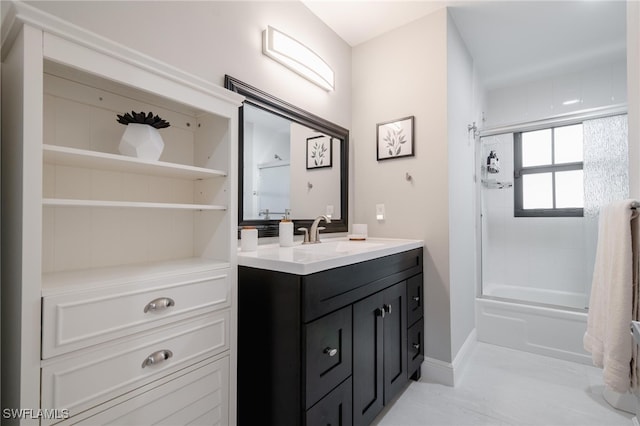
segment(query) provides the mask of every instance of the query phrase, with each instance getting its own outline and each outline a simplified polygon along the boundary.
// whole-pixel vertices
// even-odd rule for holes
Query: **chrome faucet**
[[[321,220],[325,220],[327,224],[331,223],[330,218],[325,215],[321,215],[316,217],[311,226],[309,230],[309,243],[320,243],[319,231],[326,228],[320,227],[318,226]]]

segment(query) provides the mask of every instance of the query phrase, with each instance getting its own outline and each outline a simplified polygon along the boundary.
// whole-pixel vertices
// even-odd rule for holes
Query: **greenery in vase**
[[[123,115],[117,115],[117,122],[121,124],[126,125],[133,123],[138,124],[145,124],[158,129],[170,127],[170,123],[162,119],[157,115],[154,116],[152,112],[147,113],[143,112],[136,113],[135,111],[131,111],[131,113],[126,113]]]

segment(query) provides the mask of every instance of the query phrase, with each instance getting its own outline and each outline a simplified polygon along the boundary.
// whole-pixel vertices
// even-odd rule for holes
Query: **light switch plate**
[[[376,204],[376,219],[379,221],[381,221],[385,219],[385,205],[383,204]]]
[[[327,205],[325,215],[331,219],[334,213],[334,206],[332,205]]]

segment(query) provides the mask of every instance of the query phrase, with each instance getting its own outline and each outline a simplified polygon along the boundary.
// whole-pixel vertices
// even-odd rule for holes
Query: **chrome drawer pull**
[[[413,348],[417,350],[421,349],[420,348],[420,344],[419,343],[416,343],[412,344]]]
[[[153,300],[146,305],[144,309],[144,313],[151,311],[160,311],[176,305],[173,299],[165,297],[161,297],[163,298],[158,298]]]
[[[385,304],[384,306],[383,304],[383,309],[386,313],[391,314],[392,310],[392,306],[389,304]]]
[[[418,302],[420,301],[420,297],[418,296],[414,296],[413,299],[414,301]]]
[[[172,357],[173,355],[172,351],[168,350],[161,350],[156,352],[155,352],[150,355],[144,360],[142,364],[142,368],[160,363]]]
[[[333,357],[334,356],[338,353],[338,349],[334,348],[332,348],[328,347],[324,349],[324,353],[328,355],[329,357]]]

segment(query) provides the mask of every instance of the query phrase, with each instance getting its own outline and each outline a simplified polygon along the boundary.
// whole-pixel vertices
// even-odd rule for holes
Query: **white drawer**
[[[118,425],[122,426],[149,425],[229,425],[229,357],[225,357],[195,370],[112,407],[94,416],[85,419],[75,424],[84,425]],[[69,423],[74,423],[72,417]]]
[[[156,330],[141,336],[132,336],[121,339],[116,344],[104,345],[99,349],[86,350],[43,363],[42,376],[41,403],[44,408],[67,408],[71,416],[141,386],[223,351],[229,349],[230,314],[229,310],[207,314]],[[170,351],[172,355],[167,359],[143,367],[143,363],[150,355],[163,351]]]
[[[198,314],[229,306],[231,294],[231,280],[228,268],[205,273],[191,274],[179,277],[171,277],[161,280],[146,281],[115,287],[107,287],[89,291],[63,294],[43,298],[42,360],[58,355],[143,331]],[[145,312],[145,308],[151,301],[161,299],[159,308]],[[173,305],[162,309],[162,302],[170,299]]]

